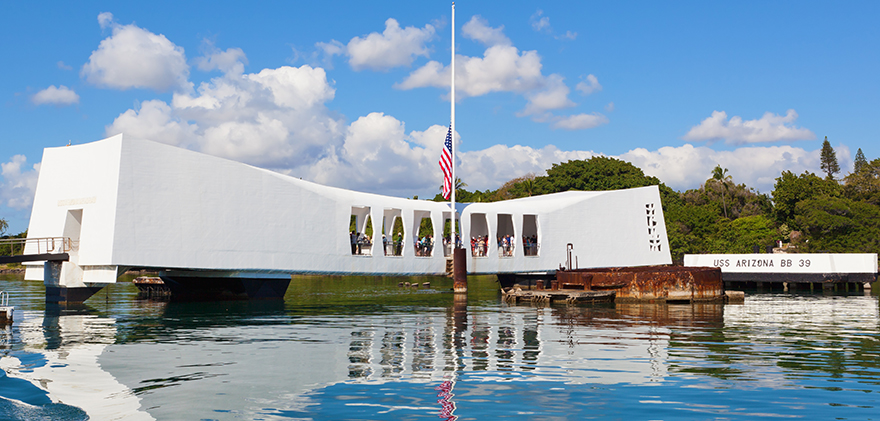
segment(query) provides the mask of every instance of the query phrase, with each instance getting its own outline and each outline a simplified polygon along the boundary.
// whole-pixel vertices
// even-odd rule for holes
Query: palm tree
[[[522,186],[524,191],[528,197],[531,197],[533,193],[534,189],[534,178],[526,178],[521,182],[521,186]]]
[[[463,188],[468,186],[468,184],[464,183],[459,177],[455,177],[455,190],[457,191],[463,189]],[[444,191],[443,190],[443,186],[442,184],[439,188],[440,192]]]
[[[712,179],[713,179],[721,183],[723,188],[722,193],[722,199],[725,218],[729,218],[728,217],[726,206],[725,192],[726,192],[728,188],[727,183],[732,181],[732,177],[728,175],[728,171],[726,168],[722,168],[720,165],[716,165],[712,172]]]

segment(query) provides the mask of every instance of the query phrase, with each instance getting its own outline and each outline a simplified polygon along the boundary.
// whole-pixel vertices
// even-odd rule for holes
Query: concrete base
[[[75,304],[82,303],[103,288],[102,286],[94,287],[70,287],[46,286],[46,302],[53,304]]]

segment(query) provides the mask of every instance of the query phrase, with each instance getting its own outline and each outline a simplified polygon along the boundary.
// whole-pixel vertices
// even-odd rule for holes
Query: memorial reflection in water
[[[23,402],[52,416],[71,412],[67,419],[104,419],[122,415],[134,419],[367,418],[371,419],[420,418],[537,414],[559,416],[647,417],[659,408],[681,417],[700,405],[712,402],[716,416],[750,418],[765,416],[857,416],[876,407],[878,393],[880,316],[876,296],[751,295],[744,305],[696,304],[614,304],[574,307],[505,306],[494,293],[459,298],[433,290],[400,290],[394,282],[368,281],[380,298],[366,296],[360,291],[330,294],[320,288],[332,288],[316,281],[310,297],[289,297],[285,302],[159,303],[121,299],[100,300],[78,312],[56,312],[33,309],[44,302],[36,293],[14,325],[0,331],[0,365],[7,374],[0,382],[0,402]],[[757,413],[741,412],[769,392],[777,396]]]

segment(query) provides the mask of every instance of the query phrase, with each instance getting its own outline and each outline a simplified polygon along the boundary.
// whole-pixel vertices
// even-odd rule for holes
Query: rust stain
[[[555,282],[551,284],[551,289],[614,290],[616,294],[616,301],[650,301],[654,300],[671,301],[721,301],[724,297],[724,291],[720,268],[711,267],[648,266],[644,267],[630,267],[583,269],[559,271]]]

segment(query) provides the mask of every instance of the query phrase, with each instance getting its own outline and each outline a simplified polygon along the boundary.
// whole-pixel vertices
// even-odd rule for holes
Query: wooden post
[[[467,293],[467,279],[466,256],[466,249],[457,247],[453,249],[453,289],[455,293]]]

